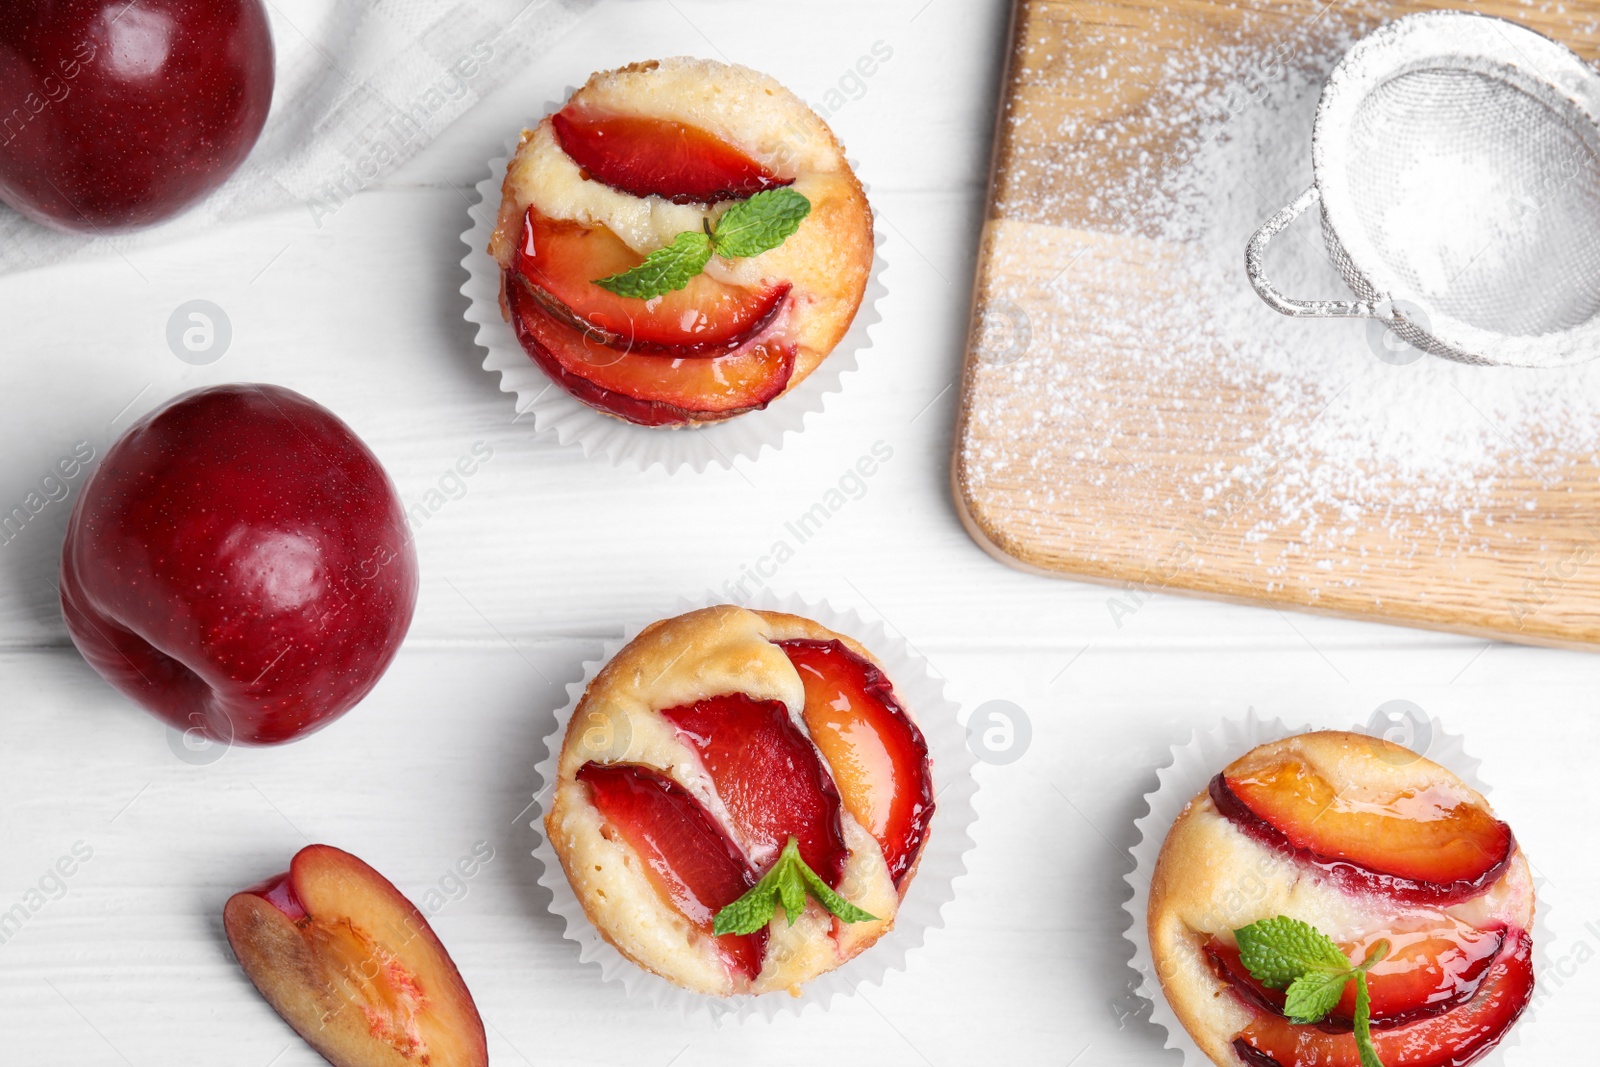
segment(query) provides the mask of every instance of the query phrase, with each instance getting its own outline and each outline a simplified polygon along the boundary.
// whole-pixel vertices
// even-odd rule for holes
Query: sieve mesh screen
[[[1345,159],[1352,204],[1369,241],[1388,270],[1416,290],[1426,304],[1467,324],[1508,336],[1535,336],[1583,324],[1600,311],[1600,156],[1592,128],[1504,79],[1460,67],[1407,70],[1378,84],[1362,101],[1349,128]],[[1363,290],[1341,250],[1330,249],[1354,289]]]

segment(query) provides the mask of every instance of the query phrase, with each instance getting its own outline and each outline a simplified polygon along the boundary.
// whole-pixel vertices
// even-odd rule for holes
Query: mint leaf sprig
[[[1284,916],[1259,921],[1234,931],[1243,963],[1255,979],[1271,989],[1287,989],[1285,1015],[1295,1024],[1319,1023],[1336,1007],[1350,981],[1356,982],[1354,1032],[1362,1067],[1383,1067],[1372,1041],[1370,1023],[1370,996],[1366,973],[1389,954],[1391,946],[1387,940],[1378,941],[1360,964],[1352,964],[1335,942],[1309,924]]]
[[[593,283],[617,295],[645,300],[685,288],[691,280],[702,272],[712,256],[711,238],[705,233],[686,231],[678,235],[672,243],[649,254],[641,264],[624,272],[597,280]]]
[[[685,231],[677,235],[672,243],[649,254],[638,266],[617,274],[596,280],[592,283],[620,296],[648,300],[684,288],[705,269],[714,254],[729,259],[754,257],[779,246],[796,231],[812,207],[807,197],[786,186],[762,191],[728,209],[714,223],[706,219],[703,231]]]
[[[780,246],[795,232],[811,210],[811,203],[805,196],[789,187],[779,187],[761,192],[732,206],[718,218],[710,235],[714,252],[726,259],[753,257]]]
[[[791,927],[804,909],[807,893],[813,896],[832,914],[847,923],[876,921],[876,917],[852,904],[829,887],[800,857],[797,838],[790,836],[776,863],[746,894],[720,910],[715,917],[713,930],[716,935],[732,934],[741,935],[753,933],[765,927],[773,918],[777,907],[781,902]]]

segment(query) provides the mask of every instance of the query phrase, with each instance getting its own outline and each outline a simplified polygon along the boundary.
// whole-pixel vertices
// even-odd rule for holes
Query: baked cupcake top
[[[556,113],[525,133],[508,169],[490,252],[503,269],[503,308],[529,355],[569,392],[602,411],[644,425],[674,426],[716,421],[763,406],[807,377],[844,336],[864,296],[873,257],[872,222],[865,195],[831,130],[800,99],[769,77],[742,67],[678,57],[596,74]],[[614,290],[594,284],[642,267],[647,257],[709,234],[717,251],[679,287]],[[792,233],[780,228],[758,243],[717,241],[742,214],[791,216],[804,211]]]
[[[1486,800],[1447,769],[1388,741],[1351,733],[1319,732],[1262,745],[1228,766],[1185,808],[1164,842],[1152,881],[1148,920],[1153,957],[1164,993],[1184,1027],[1213,1062],[1228,1067],[1361,1067],[1357,986],[1366,985],[1371,1047],[1385,1067],[1460,1067],[1489,1052],[1517,1019],[1532,994],[1531,933],[1535,904],[1531,872],[1509,828],[1495,817]],[[1299,964],[1276,970],[1265,961],[1287,944],[1298,954],[1323,953],[1303,987],[1291,984]],[[1340,973],[1339,958],[1351,972],[1367,963],[1364,979]],[[1323,1003],[1305,999],[1321,981]]]
[[[546,830],[578,899],[600,933],[630,960],[689,990],[714,995],[791,991],[856,956],[891,928],[926,841],[934,803],[926,744],[868,649],[801,617],[725,606],[705,609],[650,625],[596,675],[574,712],[563,742]],[[809,873],[798,913],[758,902],[762,887],[802,864]],[[742,933],[719,933],[718,920],[750,919]]]

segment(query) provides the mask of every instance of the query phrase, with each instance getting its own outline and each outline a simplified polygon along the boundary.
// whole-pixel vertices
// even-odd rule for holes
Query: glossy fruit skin
[[[901,887],[920,854],[935,807],[926,740],[895,697],[891,684],[878,668],[837,641],[793,640],[777,642],[799,673],[806,692],[805,720],[810,734],[829,763],[846,806],[879,843],[895,886]]]
[[[527,355],[561,387],[583,403],[641,426],[671,426],[718,421],[761,408],[784,392],[795,368],[796,346],[757,337],[741,348],[715,358],[677,359],[671,356],[628,352],[616,349],[560,320],[515,276],[505,279],[504,293],[516,336]]]
[[[516,260],[503,274],[504,305],[524,351],[564,390],[587,405],[641,426],[664,427],[715,422],[764,407],[788,388],[799,348],[781,337],[790,284],[765,284],[758,290],[723,284],[702,274],[682,290],[647,302],[618,298],[591,283],[636,266],[643,260],[612,232],[545,218],[530,207],[524,217]],[[702,129],[659,118],[602,113],[571,104],[550,117],[553,131],[564,152],[581,168],[583,177],[638,198],[659,197],[678,203],[707,205],[790,184],[732,145]]]
[[[811,741],[794,723],[783,701],[756,700],[740,692],[713,697],[692,704],[663,710],[661,714],[698,753],[729,815],[733,830],[750,855],[756,869],[763,873],[774,863],[791,835],[797,839],[802,860],[834,889],[840,885],[849,856],[841,826],[841,802],[836,786]]]
[[[1336,883],[1352,891],[1375,893],[1406,903],[1445,905],[1470,899],[1498,881],[1510,865],[1516,852],[1516,841],[1507,825],[1491,819],[1490,847],[1478,850],[1470,867],[1444,869],[1437,879],[1416,877],[1415,869],[1403,874],[1382,864],[1382,837],[1369,843],[1363,860],[1329,855],[1311,846],[1307,827],[1279,825],[1248,804],[1225,773],[1218,773],[1209,785],[1209,796],[1219,812],[1252,838],[1323,872]]]
[[[776,315],[792,287],[787,283],[771,284],[756,290],[725,284],[704,273],[697,276],[684,288],[647,301],[616,295],[593,282],[637,267],[645,260],[608,229],[548,218],[530,206],[525,217],[513,271],[549,311],[592,339],[622,351],[687,358],[709,358],[728,353],[761,332]]]
[[[561,148],[591,179],[636,197],[658,196],[682,204],[709,204],[725,200],[744,199],[766,189],[789,184],[737,148],[701,129],[669,120],[642,116],[598,114],[572,104],[550,117]]]
[[[1444,1013],[1472,999],[1505,943],[1506,930],[1476,930],[1464,925],[1455,930],[1444,928],[1417,936],[1390,935],[1392,952],[1369,973],[1370,1021],[1374,1030],[1389,1029]],[[1283,1016],[1287,991],[1271,989],[1258,982],[1244,966],[1236,946],[1213,939],[1206,943],[1203,949],[1214,969],[1248,1005]],[[1355,986],[1348,984],[1337,1006],[1319,1025],[1329,1032],[1348,1032],[1353,1029]],[[1351,959],[1364,959],[1378,937],[1346,950]]]
[[[68,523],[60,574],[62,608],[70,634],[87,661],[111,684],[170,726],[225,743],[260,745],[291,741],[338,718],[366,695],[389,666],[409,626],[419,588],[416,556],[401,504],[378,460],[340,419],[303,395],[272,385],[224,385],[186,393],[134,425],[108,452],[81,492]]]
[[[683,787],[653,768],[632,764],[602,764],[590,762],[579,769],[576,778],[587,785],[591,799],[606,821],[619,830],[643,861],[650,878],[663,898],[705,933],[711,935],[716,913],[742,896],[758,880],[742,852],[700,802]],[[716,939],[729,968],[751,981],[760,974],[768,937],[766,928],[747,935],[722,935]]]
[[[258,897],[268,902],[292,922],[299,923],[307,919],[309,914],[304,904],[295,892],[291,871],[286,871],[246,888],[237,894]]]
[[[1463,1067],[1483,1057],[1501,1041],[1531,1000],[1535,979],[1530,938],[1524,931],[1511,931],[1472,999],[1446,1012],[1396,1027],[1372,1032],[1379,1060],[1387,1067]],[[1248,1067],[1361,1067],[1353,1032],[1332,1032],[1314,1025],[1296,1025],[1275,1014],[1260,1013],[1233,1041],[1234,1051]]]
[[[104,234],[150,226],[188,209],[220,186],[249,155],[266,121],[274,84],[274,50],[262,0],[10,0],[0,6],[0,104],[9,110],[0,115],[0,198],[31,219],[63,231]]]

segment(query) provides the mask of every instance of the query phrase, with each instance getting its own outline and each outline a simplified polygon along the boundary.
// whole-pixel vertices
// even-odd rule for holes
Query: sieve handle
[[[1320,300],[1307,301],[1290,298],[1281,293],[1265,276],[1264,261],[1267,244],[1313,204],[1320,200],[1320,191],[1314,184],[1266,221],[1252,236],[1246,248],[1246,270],[1252,285],[1262,300],[1279,313],[1294,317],[1332,318],[1377,317],[1375,303],[1367,301]]]

